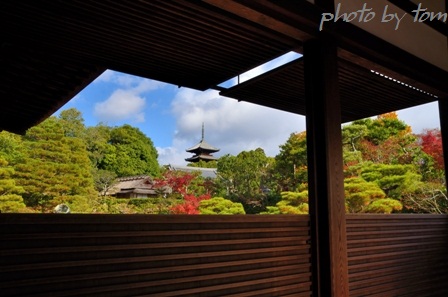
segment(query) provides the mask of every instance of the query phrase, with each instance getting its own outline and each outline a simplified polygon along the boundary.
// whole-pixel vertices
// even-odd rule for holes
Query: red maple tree
[[[188,195],[188,194],[183,196],[184,200],[184,202],[180,204],[174,206],[170,209],[172,214],[199,214],[199,207],[200,203],[202,200],[206,200],[211,198],[212,197],[208,194],[201,195],[197,197],[193,195]]]
[[[177,193],[183,196],[188,193],[188,186],[191,184],[192,180],[196,178],[196,175],[189,173],[178,171],[174,171],[168,170],[163,173],[162,177],[154,180],[154,188],[159,189],[163,189],[167,187],[171,188],[172,193]]]
[[[174,214],[199,214],[199,205],[202,200],[208,199],[212,198],[210,194],[205,194],[198,196],[196,196],[189,191],[189,187],[194,179],[199,175],[186,172],[178,171],[172,171],[168,170],[164,172],[162,177],[154,180],[154,187],[158,190],[163,191],[167,188],[171,188],[172,194],[177,195],[178,198],[182,198],[183,202],[174,206],[170,208],[170,212]]]
[[[442,140],[441,133],[439,129],[431,129],[429,130],[425,130],[423,134],[420,135],[422,150],[433,158],[435,165],[434,165],[437,169],[444,170],[444,162],[442,144]]]

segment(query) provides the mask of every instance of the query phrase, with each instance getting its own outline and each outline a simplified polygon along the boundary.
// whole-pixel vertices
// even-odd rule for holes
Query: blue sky
[[[235,155],[244,150],[250,150],[262,147],[268,156],[275,156],[279,151],[279,145],[283,144],[293,132],[305,131],[305,118],[301,116],[219,96],[219,92],[214,90],[202,92],[142,78],[107,70],[57,112],[73,107],[81,111],[87,127],[103,123],[113,127],[128,124],[138,128],[152,140],[159,153],[159,164],[186,165],[184,159],[192,156],[184,150],[194,145],[201,139],[201,127],[204,122],[206,141],[221,150],[214,155],[218,157],[226,154]],[[437,104],[433,103],[415,108],[398,111],[399,118],[411,126],[415,133],[420,133],[424,129],[439,128]],[[296,53],[290,53],[240,76],[241,82],[299,57]],[[236,83],[236,78],[225,83],[225,87]]]

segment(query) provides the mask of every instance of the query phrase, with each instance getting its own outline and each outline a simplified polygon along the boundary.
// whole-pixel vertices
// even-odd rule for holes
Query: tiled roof
[[[199,142],[199,143],[192,147],[186,150],[188,152],[203,151],[216,152],[217,152],[221,149],[216,148],[209,144],[203,139]]]

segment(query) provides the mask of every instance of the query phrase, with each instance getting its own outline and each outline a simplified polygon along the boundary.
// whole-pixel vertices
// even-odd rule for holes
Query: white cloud
[[[158,156],[158,161],[160,165],[169,165],[169,164],[173,165],[184,164],[185,162],[184,158],[189,157],[185,154],[185,150],[184,149],[182,153],[175,147],[167,147],[163,148],[159,147],[156,147],[159,157]]]
[[[95,79],[94,83],[111,83],[124,88],[131,88],[140,83],[143,79],[139,77],[126,74],[110,70],[106,70],[99,76]]]
[[[110,70],[106,70],[96,79],[95,79],[94,83],[111,83],[116,85],[121,88],[129,90],[139,94],[154,90],[168,85],[165,83],[153,80],[142,78],[143,77],[134,76]]]
[[[97,83],[108,83],[118,86],[107,99],[101,102],[96,103],[94,109],[94,114],[98,119],[100,121],[110,123],[112,122],[128,120],[134,123],[141,123],[145,121],[145,113],[146,99],[142,95],[152,91],[167,86],[167,84],[158,81],[146,79],[117,72],[107,70],[94,81]]]
[[[114,77],[118,74],[116,72],[106,69],[108,70],[106,70],[94,80],[94,83],[105,82],[109,82],[113,81]]]
[[[267,155],[274,156],[279,153],[279,145],[284,144],[291,133],[305,131],[304,117],[293,114],[227,98],[219,96],[217,91],[198,92],[190,89],[181,89],[177,94],[172,103],[172,111],[176,119],[176,130],[172,146],[165,149],[169,152],[171,160],[168,162],[168,157],[165,157],[165,150],[159,149],[160,156],[159,160],[161,164],[169,163],[178,165],[185,164],[184,158],[191,156],[184,150],[199,142],[201,138],[201,127],[203,122],[205,126],[205,141],[221,150],[214,155],[218,157],[227,154],[235,155],[242,151],[252,150],[260,147],[264,149]],[[175,161],[183,163],[172,163]]]
[[[137,84],[136,83],[132,89],[133,92],[140,94],[148,92],[168,86],[168,84],[158,81],[140,78],[140,82],[139,80]]]
[[[137,95],[132,91],[120,89],[115,90],[109,98],[102,102],[95,104],[94,111],[95,116],[102,122],[112,122],[124,120],[133,120],[133,119],[137,122],[144,122],[144,115],[145,99]]]

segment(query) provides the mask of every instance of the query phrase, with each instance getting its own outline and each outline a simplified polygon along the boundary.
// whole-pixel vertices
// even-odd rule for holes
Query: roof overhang
[[[0,3],[0,16],[3,22],[1,45],[1,89],[0,130],[22,133],[54,113],[105,70],[109,69],[199,90],[214,88],[221,83],[290,51],[300,52],[303,43],[310,39],[322,37],[334,40],[339,47],[341,91],[343,100],[342,111],[344,121],[396,110],[430,102],[448,97],[448,72],[395,46],[360,28],[345,22],[330,23],[320,32],[318,28],[323,9],[307,1],[276,0],[256,1],[241,0],[169,1],[156,0],[146,1],[116,1],[105,3],[93,0],[77,1],[27,1],[5,0]],[[246,101],[296,113],[305,114],[301,86],[301,66],[293,64],[280,69],[286,73],[273,73],[258,79],[266,84],[276,81],[275,93],[268,97],[260,83],[253,82],[222,92],[222,94]],[[415,94],[407,88],[372,75],[371,69],[439,97]],[[384,97],[386,90],[392,92]]]
[[[427,86],[416,87],[408,81],[402,81],[393,76],[386,75],[375,70],[365,68],[343,59],[339,59],[339,72],[341,109],[342,122],[348,122],[381,114],[392,111],[391,106],[396,110],[407,108],[438,100],[438,98],[444,98],[448,94]],[[220,92],[221,95],[243,101],[254,103],[306,116],[305,99],[305,86],[303,58],[300,58],[270,71],[257,77]]]

